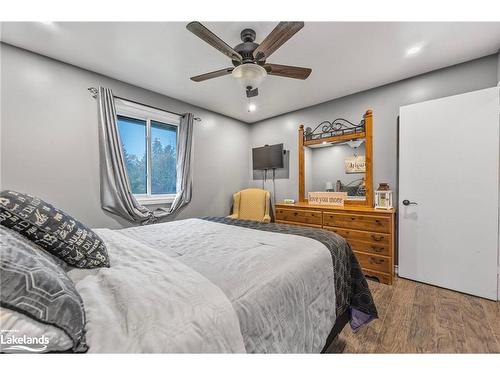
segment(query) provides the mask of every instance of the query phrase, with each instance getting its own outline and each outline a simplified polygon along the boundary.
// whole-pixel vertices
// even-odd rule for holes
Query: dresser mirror
[[[341,118],[330,121],[324,121],[313,127],[301,125],[299,129],[299,201],[307,202],[308,192],[319,192],[330,191],[347,193],[346,205],[373,206],[372,126],[372,111],[367,111],[359,122],[354,122]]]
[[[309,166],[310,172],[306,169],[305,182],[305,194],[307,198],[308,192],[328,191],[326,192],[346,192],[349,200],[366,200],[366,194],[365,182],[366,178],[366,157],[365,138],[362,139],[352,140],[336,143],[317,144],[307,148],[304,155],[306,168]]]

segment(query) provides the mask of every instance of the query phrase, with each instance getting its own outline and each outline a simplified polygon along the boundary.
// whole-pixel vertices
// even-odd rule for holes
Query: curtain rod
[[[144,106],[158,110],[170,113],[179,116],[183,117],[183,114],[174,112],[173,111],[169,111],[162,108],[155,107],[148,104],[143,103],[114,95],[114,98],[132,102],[132,103]],[[89,87],[88,90],[91,94],[93,98],[97,98],[98,93],[98,89],[94,87]],[[196,121],[200,121],[201,123],[201,118],[199,117],[194,117],[195,122]]]

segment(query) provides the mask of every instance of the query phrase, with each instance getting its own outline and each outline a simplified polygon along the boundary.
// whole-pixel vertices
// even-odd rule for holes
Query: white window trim
[[[178,127],[180,124],[181,117],[177,115],[164,111],[159,110],[121,99],[115,99],[115,104],[117,115],[146,121],[147,173],[147,194],[134,194],[134,196],[141,205],[149,205],[172,204],[177,194],[151,194],[151,167],[152,163],[151,158],[151,143],[150,139],[151,125],[151,121],[157,121]]]
[[[177,194],[157,194],[153,195],[141,194],[134,194],[134,196],[138,202],[142,205],[153,205],[170,204],[174,201]]]

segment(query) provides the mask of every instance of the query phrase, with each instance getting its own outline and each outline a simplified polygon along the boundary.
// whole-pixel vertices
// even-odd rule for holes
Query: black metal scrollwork
[[[361,120],[359,124],[352,123],[351,121],[342,118],[338,118],[331,122],[329,121],[323,121],[312,130],[310,127],[306,128],[304,132],[304,140],[308,141],[336,136],[346,135],[350,134],[361,133],[365,131],[365,119]]]

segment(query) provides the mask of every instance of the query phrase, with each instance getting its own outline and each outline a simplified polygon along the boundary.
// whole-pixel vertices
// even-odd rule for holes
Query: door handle
[[[402,201],[403,205],[407,206],[412,205],[418,205],[418,203],[416,202],[412,202],[406,199]]]

